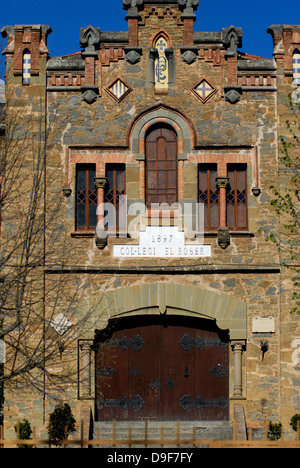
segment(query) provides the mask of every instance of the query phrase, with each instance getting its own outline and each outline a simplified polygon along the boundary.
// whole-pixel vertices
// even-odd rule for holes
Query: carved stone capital
[[[223,188],[227,188],[227,187],[229,183],[229,178],[227,177],[217,177],[216,180],[216,184],[218,189]]]
[[[232,341],[231,340],[231,344],[233,352],[237,352],[242,353],[244,349],[245,345],[245,341],[243,340],[234,341],[236,340]]]
[[[105,177],[95,177],[94,180],[94,184],[97,190],[99,188],[104,189],[106,185],[108,182],[107,178]]]
[[[157,59],[159,56],[158,49],[154,48],[150,48],[152,49],[149,49],[149,58],[153,60]]]
[[[65,197],[69,197],[72,193],[72,191],[71,187],[63,187],[62,192],[63,190],[63,194]]]
[[[87,341],[81,341],[79,345],[82,352],[90,353],[92,349],[92,344],[94,343],[90,340],[85,340]]]

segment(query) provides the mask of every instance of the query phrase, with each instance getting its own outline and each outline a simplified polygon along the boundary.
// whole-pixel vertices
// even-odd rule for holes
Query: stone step
[[[129,440],[129,426],[131,429],[131,440],[144,440],[147,432],[147,439],[160,441],[162,434],[163,427],[163,438],[169,440],[177,440],[179,430],[179,439],[183,441],[192,440],[194,431],[196,439],[201,440],[233,440],[233,427],[231,423],[227,421],[188,421],[180,422],[178,430],[177,421],[154,421],[148,420],[146,429],[145,421],[133,421],[129,422],[123,421],[117,421],[115,424],[115,440]],[[105,422],[95,422],[93,440],[113,440],[113,422]],[[189,443],[185,443],[184,446],[187,447]]]

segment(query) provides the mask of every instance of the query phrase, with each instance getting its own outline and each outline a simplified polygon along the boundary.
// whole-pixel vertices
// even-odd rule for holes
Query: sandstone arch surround
[[[231,341],[245,341],[247,337],[247,308],[245,302],[225,294],[198,287],[176,283],[154,282],[109,290],[103,293],[99,293],[97,298],[93,296],[80,304],[83,309],[93,310],[93,327],[89,326],[86,334],[93,334],[96,329],[105,329],[110,320],[127,316],[155,314],[184,315],[216,321],[217,326],[221,329],[229,331],[229,337]],[[91,335],[85,337],[92,339]]]
[[[96,333],[103,330],[108,326],[110,320],[133,316],[166,314],[196,317],[209,320],[214,320],[219,328],[228,331],[233,353],[234,366],[233,385],[233,393],[230,399],[237,400],[245,399],[243,392],[242,365],[242,356],[247,337],[247,310],[246,303],[231,296],[199,287],[175,283],[156,282],[118,288],[101,292],[80,303],[78,309],[79,315],[91,312],[90,319],[86,321],[82,336],[81,341],[90,343],[89,350],[81,354],[82,369],[80,377],[81,387],[88,388],[88,392],[79,390],[82,399],[88,399],[92,398],[90,364],[92,344]]]
[[[131,128],[129,136],[129,140],[132,152],[132,153],[136,155],[136,159],[141,161],[145,160],[145,138],[147,130],[152,126],[160,123],[169,125],[173,128],[177,135],[178,141],[178,160],[186,160],[188,155],[194,146],[195,142],[195,133],[191,124],[186,117],[179,112],[161,105],[160,106],[145,112],[137,118]]]

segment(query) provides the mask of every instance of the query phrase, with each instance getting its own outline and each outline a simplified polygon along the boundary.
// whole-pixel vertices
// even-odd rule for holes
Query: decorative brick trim
[[[189,154],[194,146],[194,136],[195,134],[190,123],[187,118],[176,110],[170,109],[160,104],[159,107],[154,108],[142,114],[136,119],[131,127],[128,137],[130,147],[138,160],[144,160],[145,156],[144,151],[144,141],[147,130],[153,125],[164,122],[172,127],[176,131],[178,139],[178,159],[186,159],[188,152]]]
[[[169,48],[173,48],[173,44],[171,39],[168,33],[163,29],[159,31],[161,32],[155,33],[155,34],[151,39],[149,43],[149,47],[151,48],[155,48],[156,43],[159,37],[162,36],[164,36],[163,37],[167,43],[167,47]]]
[[[125,149],[122,152],[118,149],[114,150],[89,148],[65,148],[65,183],[69,188],[72,176],[74,165],[79,164],[96,164],[96,177],[105,177],[105,164],[112,163],[132,164],[136,163],[135,157]]]

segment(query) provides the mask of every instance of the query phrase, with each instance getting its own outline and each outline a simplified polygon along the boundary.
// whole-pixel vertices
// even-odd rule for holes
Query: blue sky
[[[85,2],[77,0],[66,2],[59,0],[6,0],[0,11],[0,27],[7,25],[20,24],[49,24],[53,31],[48,40],[48,46],[51,56],[66,55],[80,50],[79,41],[79,29],[90,24],[104,31],[127,31],[127,23],[125,19],[126,12],[122,8],[122,0],[102,0]],[[272,38],[266,31],[270,24],[300,24],[300,0],[264,0],[248,2],[240,0],[215,0],[211,2],[204,2],[200,0],[197,12],[197,20],[194,25],[195,31],[219,31],[223,28],[233,25],[243,28],[243,45],[241,51],[267,58],[272,58]]]

